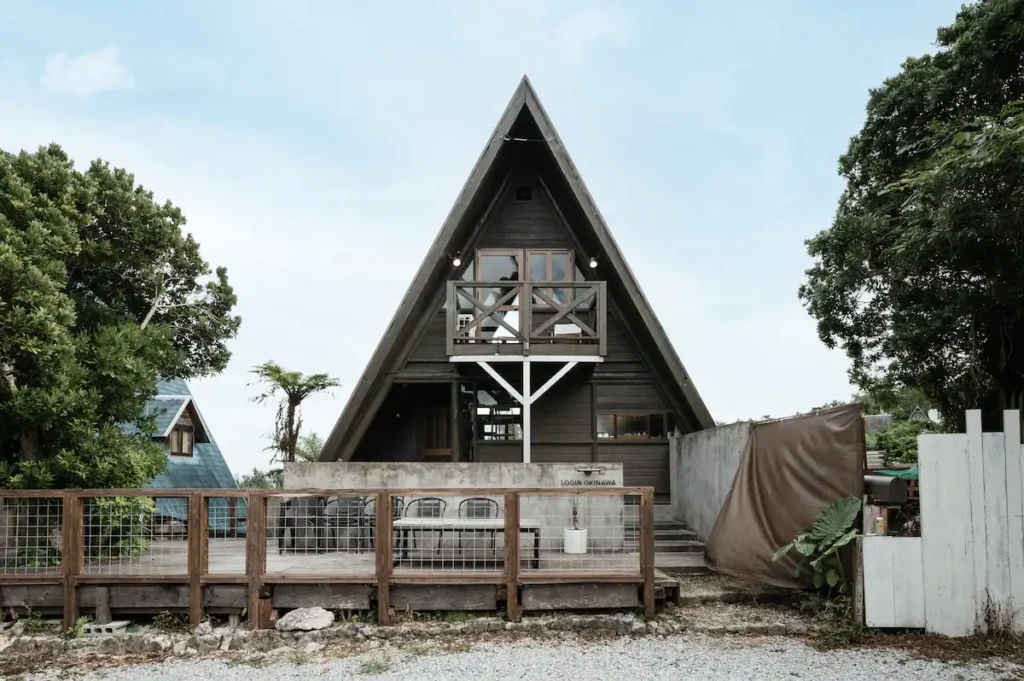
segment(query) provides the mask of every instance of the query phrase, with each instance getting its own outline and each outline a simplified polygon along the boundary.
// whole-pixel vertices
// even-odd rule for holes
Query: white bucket
[[[564,552],[567,554],[585,554],[587,551],[587,529],[582,529],[566,528],[564,531]]]

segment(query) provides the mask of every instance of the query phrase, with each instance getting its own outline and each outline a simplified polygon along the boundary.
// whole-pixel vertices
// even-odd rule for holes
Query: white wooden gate
[[[1024,489],[1019,412],[1004,411],[1004,433],[982,433],[980,411],[968,411],[966,434],[927,434],[919,436],[918,449],[922,528],[922,538],[864,537],[863,544],[865,619],[867,626],[894,627],[924,626],[929,632],[958,637],[988,630],[989,625],[1024,633]]]

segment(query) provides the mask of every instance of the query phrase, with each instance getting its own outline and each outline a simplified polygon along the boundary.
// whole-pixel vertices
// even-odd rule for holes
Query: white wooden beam
[[[529,396],[529,401],[531,405],[534,403],[545,393],[559,380],[569,372],[577,364],[576,360],[568,363],[560,369],[540,388],[536,392]]]
[[[522,366],[523,376],[523,393],[522,397],[523,409],[523,463],[531,463],[531,406],[533,399],[531,395],[531,362],[524,362]]]
[[[489,365],[487,361],[480,360],[476,360],[479,365],[515,399],[521,404],[526,405],[526,401],[523,396],[516,390],[495,370]]]
[[[1024,633],[1024,459],[1022,461],[1020,412],[1016,410],[1007,410],[1003,417],[1004,425],[1006,461],[1006,479],[1007,505],[1010,582],[1010,611],[1013,615],[1012,630],[1017,633]]]
[[[605,358],[595,355],[515,355],[455,355],[448,358],[453,363],[503,362],[536,363],[536,362],[555,363],[581,362],[602,363]]]

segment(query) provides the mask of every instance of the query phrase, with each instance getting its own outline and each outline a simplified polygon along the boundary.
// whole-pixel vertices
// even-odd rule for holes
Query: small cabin
[[[669,435],[714,427],[714,422],[623,256],[528,80],[524,78],[498,123],[322,451],[320,461],[385,462],[445,462],[622,464],[626,486],[653,486],[658,500],[667,501],[669,490]]]

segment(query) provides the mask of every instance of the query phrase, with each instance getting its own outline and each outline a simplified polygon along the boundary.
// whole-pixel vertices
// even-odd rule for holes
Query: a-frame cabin
[[[686,434],[715,424],[623,257],[528,79],[523,77],[319,456],[322,461],[622,462],[626,485],[652,485],[662,498],[669,493],[668,435],[674,428]]]

